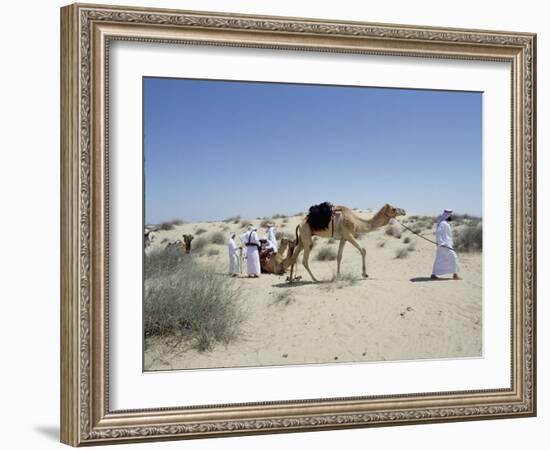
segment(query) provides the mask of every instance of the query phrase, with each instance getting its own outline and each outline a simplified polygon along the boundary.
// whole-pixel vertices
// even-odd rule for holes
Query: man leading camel
[[[436,238],[437,246],[436,255],[432,271],[431,279],[438,280],[438,276],[440,275],[452,273],[455,280],[459,280],[462,279],[458,276],[459,266],[458,256],[453,247],[453,244],[451,228],[449,222],[452,222],[452,215],[453,211],[449,209],[445,209],[438,219],[438,222],[436,230]]]

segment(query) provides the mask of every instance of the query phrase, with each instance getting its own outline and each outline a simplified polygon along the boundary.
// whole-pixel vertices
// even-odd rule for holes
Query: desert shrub
[[[200,227],[202,228],[200,228],[195,231],[195,235],[197,235],[197,236],[207,232],[207,229]]]
[[[403,243],[408,244],[410,241],[410,237],[406,237],[403,239]]]
[[[282,214],[278,213],[276,214],[275,214],[270,218],[275,219],[283,219],[287,218],[287,215]]]
[[[210,242],[213,244],[221,245],[225,244],[226,240],[226,239],[225,235],[221,232],[214,232],[210,237]]]
[[[355,285],[359,280],[359,278],[348,272],[341,272],[340,275],[333,274],[332,278],[322,287],[326,290],[331,291],[335,289],[340,289],[351,286]]]
[[[243,220],[240,222],[240,226],[241,228],[245,228],[249,225],[249,221]]]
[[[287,224],[289,221],[287,217],[286,219],[286,215],[282,222],[283,224]]]
[[[263,228],[267,226],[270,222],[271,221],[267,219],[263,219],[260,223],[260,227]]]
[[[482,250],[482,224],[478,223],[477,225],[464,225],[459,229],[455,231],[454,240],[454,247],[457,251],[464,252],[473,252]]]
[[[203,251],[208,244],[208,240],[204,237],[203,236],[196,239],[192,242],[192,250],[198,252],[199,252]]]
[[[394,223],[395,224],[388,224],[385,229],[385,233],[390,236],[392,236],[398,239],[400,239],[402,235],[401,228],[398,224]]]
[[[395,258],[398,259],[404,258],[407,257],[408,253],[408,251],[407,247],[401,247],[395,250]]]
[[[218,249],[212,248],[213,249],[209,249],[207,253],[208,256],[214,256],[219,254],[221,252]]]
[[[336,252],[333,248],[329,247],[324,247],[319,250],[319,251],[316,256],[316,260],[321,261],[331,261],[336,260],[336,256],[337,256]]]
[[[230,227],[226,225],[221,225],[221,231],[226,232],[230,230]]]
[[[199,264],[196,259],[188,255],[181,255],[177,251],[168,249],[151,253],[145,257],[144,335],[181,336],[189,340],[194,348],[203,351],[210,349],[216,342],[229,343],[238,337],[244,316],[241,306],[241,292],[233,280],[218,275],[212,267]]]
[[[241,216],[233,216],[228,218],[224,220],[223,221],[223,222],[228,223],[232,223],[237,224],[241,220]]]

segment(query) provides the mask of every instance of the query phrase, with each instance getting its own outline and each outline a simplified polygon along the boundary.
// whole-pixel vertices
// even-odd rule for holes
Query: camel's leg
[[[292,283],[294,279],[294,270],[297,264],[297,260],[300,252],[302,251],[303,247],[302,243],[300,241],[297,246],[296,246],[292,255],[291,261],[291,265],[289,282]]]
[[[347,240],[355,247],[358,249],[361,255],[362,259],[362,276],[366,278],[368,277],[367,273],[366,272],[366,250],[359,245],[359,244],[351,234],[345,238]]]
[[[311,248],[312,247],[308,246],[304,248],[303,264],[306,269],[314,282],[318,282],[318,281],[315,277],[311,271],[309,267],[309,255],[311,251]]]
[[[337,257],[337,278],[340,274],[341,260],[343,255],[343,251],[346,241],[345,239],[340,239],[339,244],[338,252]]]

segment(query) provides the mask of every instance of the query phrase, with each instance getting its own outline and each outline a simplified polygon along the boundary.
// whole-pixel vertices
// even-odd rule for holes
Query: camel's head
[[[404,215],[406,214],[405,210],[401,208],[399,208],[389,204],[385,204],[383,208],[384,214],[388,217],[393,218]]]
[[[192,243],[191,242],[194,238],[195,237],[191,235],[187,235],[186,234],[182,235],[183,238],[185,243],[188,244]]]

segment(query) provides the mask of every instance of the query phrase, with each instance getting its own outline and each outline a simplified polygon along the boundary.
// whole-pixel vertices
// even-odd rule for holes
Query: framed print
[[[536,114],[536,35],[529,33],[443,28],[76,4],[61,8],[61,231],[61,441],[72,446],[130,442],[530,416],[536,415]]]

